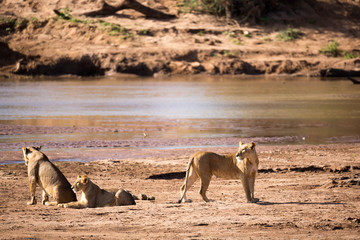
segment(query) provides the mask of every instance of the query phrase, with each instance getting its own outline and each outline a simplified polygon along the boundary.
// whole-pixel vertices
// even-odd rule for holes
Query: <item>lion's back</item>
[[[60,186],[64,188],[71,188],[71,185],[61,171],[53,164],[50,161],[46,160],[40,160],[39,163],[39,178],[43,185],[45,184],[50,185],[55,185]]]
[[[44,157],[36,159],[32,159],[29,168],[35,170],[36,167],[38,170],[34,172],[38,180],[38,184],[44,189],[47,194],[56,199],[57,203],[64,203],[74,201],[76,201],[76,194],[71,190],[71,185],[61,171],[53,164],[47,159],[46,155],[42,155]]]
[[[198,152],[193,155],[193,164],[197,171],[201,175],[214,175],[219,177],[231,179],[238,178],[239,173],[238,169],[234,163],[231,155],[220,155],[216,153],[212,152]]]
[[[221,164],[221,163],[224,159],[224,157],[220,155],[213,152],[198,152],[194,154],[193,153],[192,157],[194,160],[194,164],[197,165],[209,165],[209,166]]]

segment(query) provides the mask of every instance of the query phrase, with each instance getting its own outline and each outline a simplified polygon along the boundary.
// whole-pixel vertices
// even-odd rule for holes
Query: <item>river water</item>
[[[248,138],[262,137],[269,138],[284,138],[284,144],[299,143],[324,143],[360,141],[360,86],[354,85],[349,81],[322,81],[318,79],[269,79],[249,77],[212,77],[200,76],[191,78],[187,76],[164,79],[125,77],[79,79],[71,77],[58,79],[50,78],[16,81],[4,80],[0,81],[0,127],[4,128],[8,126],[71,127],[89,128],[94,130],[67,131],[63,132],[7,134],[0,135],[0,143],[17,143],[41,141],[51,141],[55,138],[62,140],[87,140],[140,139],[145,137],[157,139],[200,138],[218,138],[225,137]]]

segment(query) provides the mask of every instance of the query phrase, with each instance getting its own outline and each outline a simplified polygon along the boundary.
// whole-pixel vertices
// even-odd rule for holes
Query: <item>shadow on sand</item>
[[[255,204],[262,205],[295,205],[344,205],[344,203],[330,202],[274,202],[260,201]]]

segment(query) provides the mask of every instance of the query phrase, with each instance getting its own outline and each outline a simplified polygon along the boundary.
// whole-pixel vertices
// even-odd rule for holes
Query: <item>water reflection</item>
[[[7,135],[5,131],[0,138],[0,143],[15,142],[24,142],[38,140],[51,141],[54,137],[71,140],[97,139],[102,140],[142,138],[145,131],[153,138],[231,137],[305,136],[309,142],[323,143],[346,136],[358,140],[360,131],[360,88],[347,81],[271,81],[259,80],[251,81],[233,78],[229,79],[222,77],[220,81],[183,81],[179,78],[175,81],[161,81],[137,79],[130,81],[123,79],[100,79],[89,81],[77,80],[55,81],[22,81],[18,82],[6,81],[0,82],[0,128],[17,125],[67,127],[65,132],[41,131],[36,136],[32,133]],[[80,127],[71,132],[70,127]],[[91,131],[83,127],[94,127]]]

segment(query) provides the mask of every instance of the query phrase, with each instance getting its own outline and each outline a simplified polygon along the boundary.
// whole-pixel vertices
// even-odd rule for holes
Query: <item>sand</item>
[[[25,205],[29,198],[27,179],[27,167],[22,163],[16,164],[0,165],[1,190],[0,207],[0,223],[1,239],[172,239],[303,239],[307,238],[328,239],[358,239],[360,232],[360,220],[359,216],[360,202],[360,143],[355,143],[343,144],[315,145],[258,145],[257,150],[260,160],[259,176],[256,181],[255,194],[260,200],[257,204],[247,203],[239,180],[224,180],[213,177],[207,196],[215,202],[204,203],[198,193],[199,181],[188,191],[188,198],[193,199],[192,203],[178,204],[179,192],[189,155],[198,150],[206,150],[227,153],[235,152],[237,147],[217,147],[158,150],[154,149],[140,150],[141,156],[130,150],[127,158],[118,157],[124,150],[114,148],[110,149],[76,149],[65,154],[76,156],[78,160],[87,160],[90,154],[99,160],[80,162],[54,162],[71,183],[75,180],[77,175],[85,173],[99,186],[106,189],[126,188],[136,195],[142,193],[156,197],[155,201],[137,201],[135,206],[108,207],[92,209],[66,209],[38,204],[33,206]],[[49,151],[48,157],[53,160],[62,155],[62,149]],[[37,198],[41,200],[41,192],[38,187]],[[21,157],[21,150],[15,154]]]

